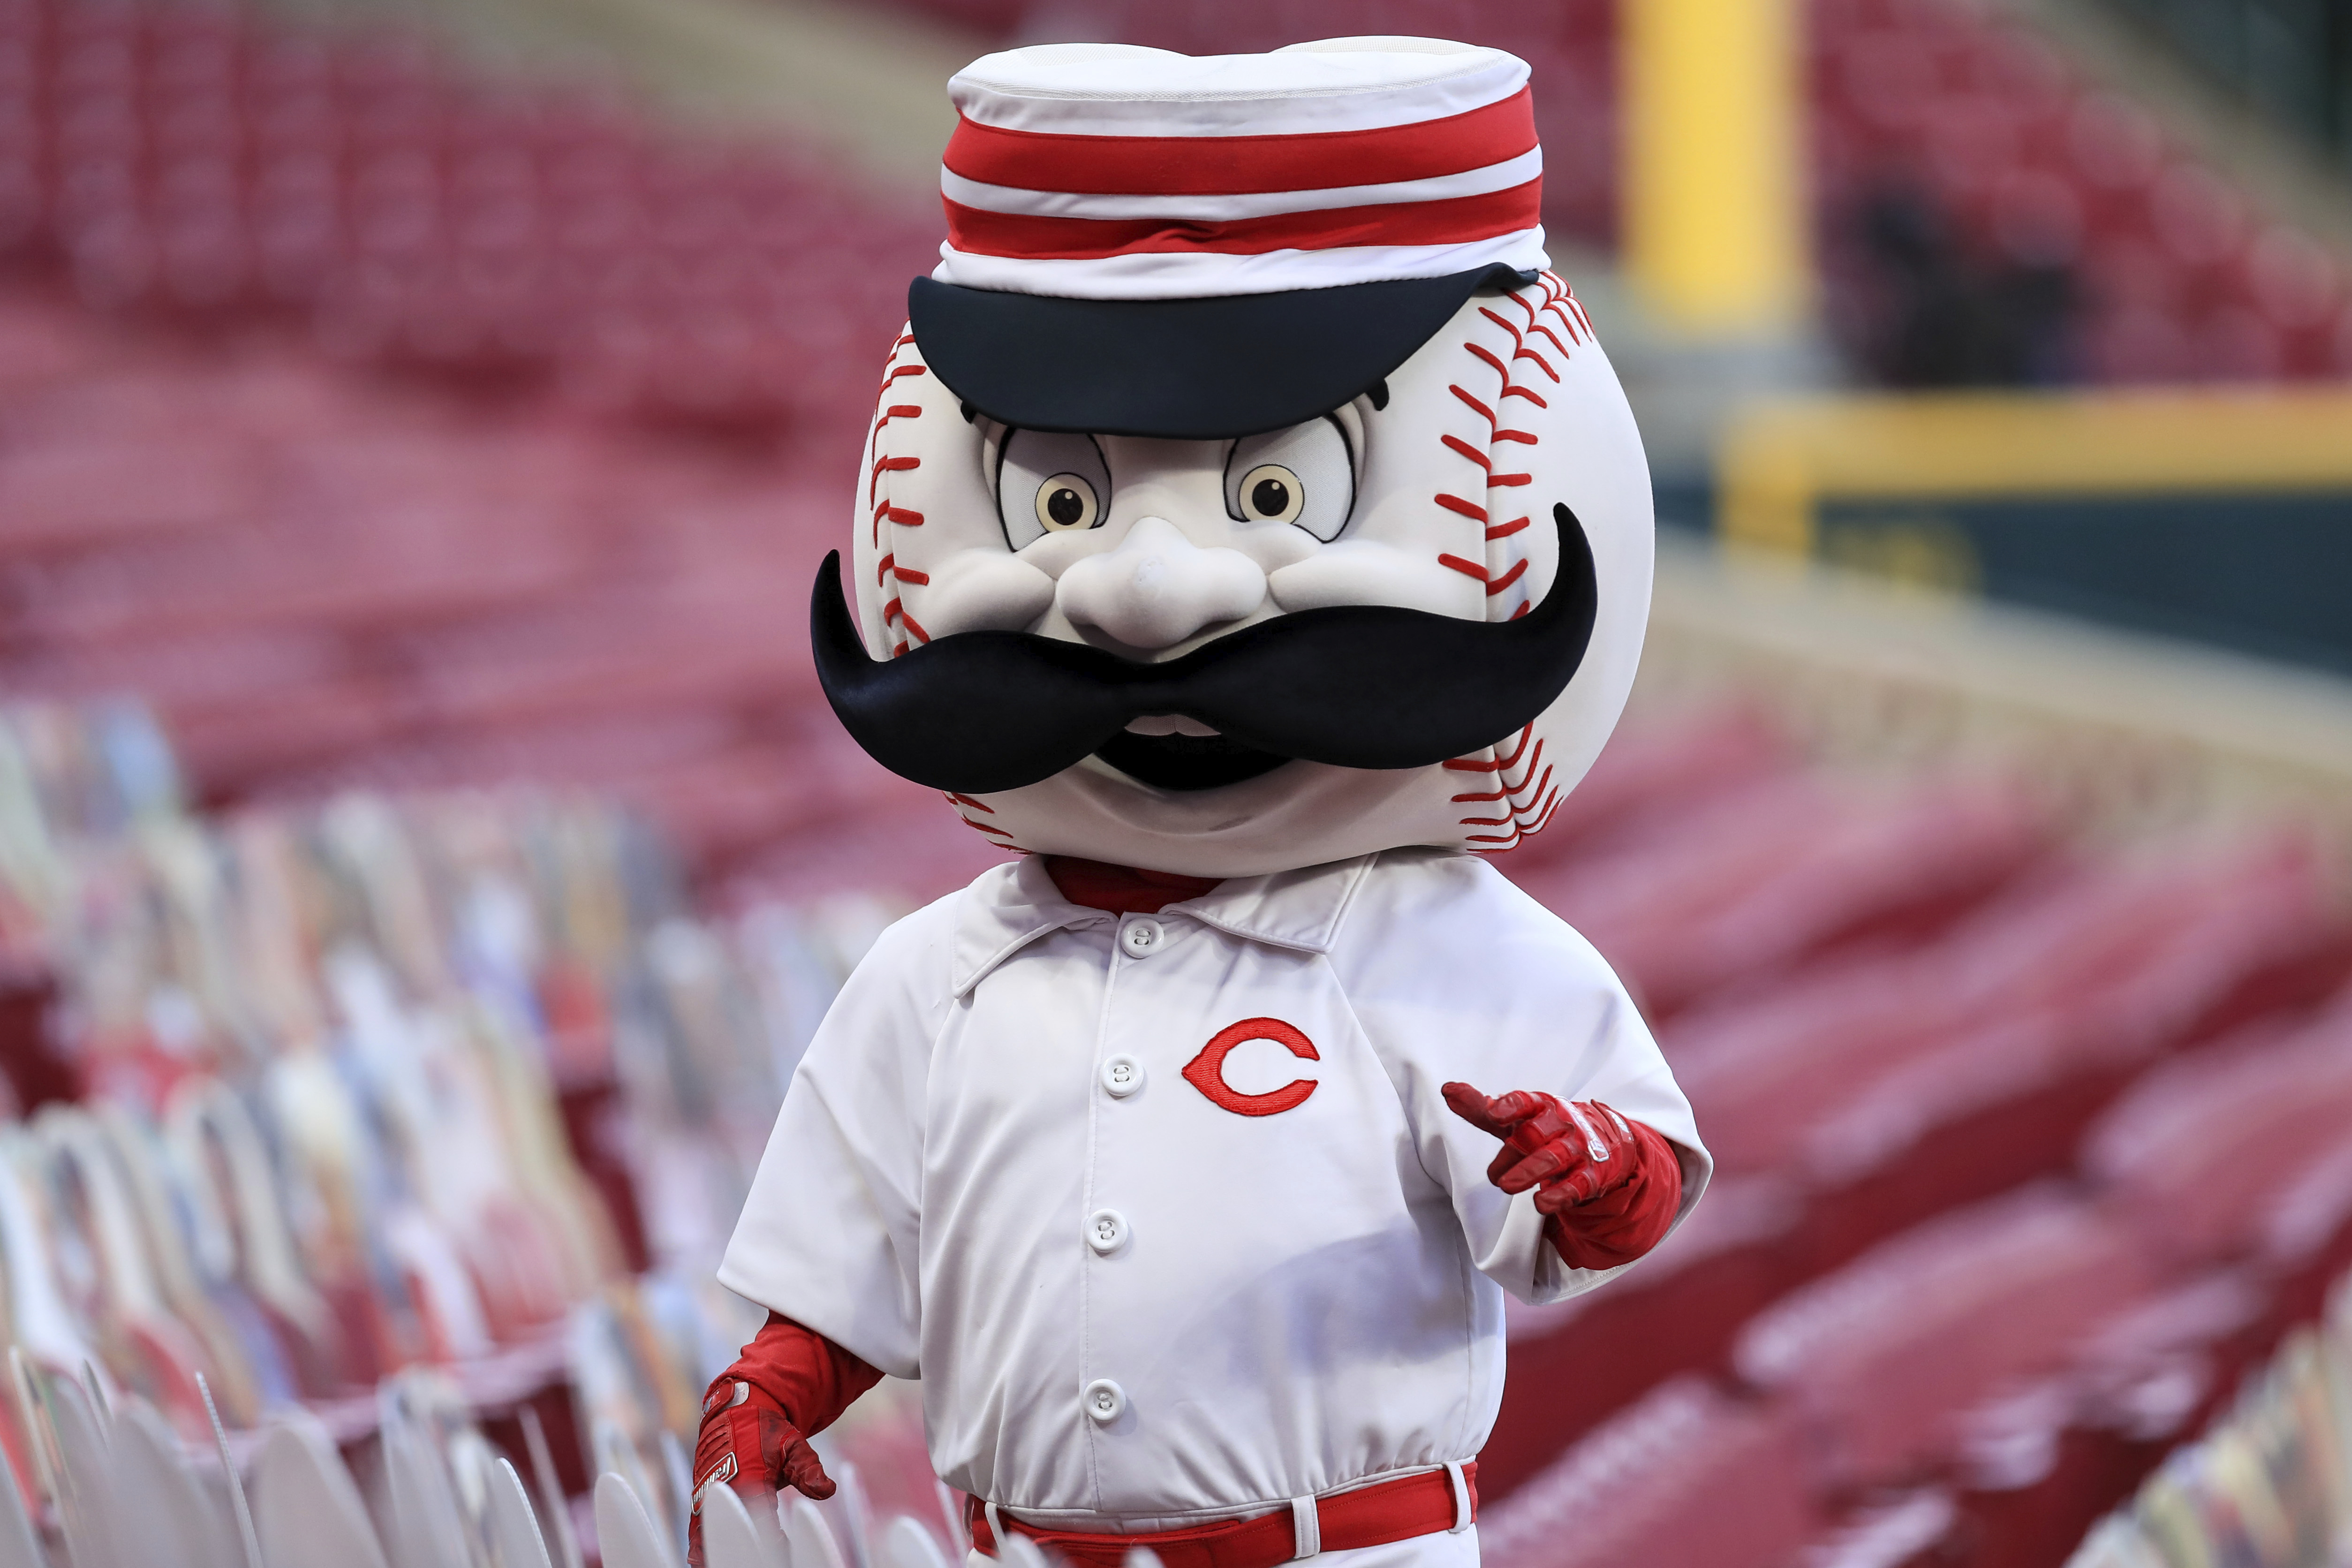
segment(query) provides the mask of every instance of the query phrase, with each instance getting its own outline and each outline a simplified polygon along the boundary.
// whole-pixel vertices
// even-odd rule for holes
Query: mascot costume
[[[1645,460],[1622,392],[1578,302],[1546,268],[1528,66],[1491,48],[1381,37],[1214,58],[1093,44],[1022,48],[981,58],[950,83],[960,119],[942,169],[949,237],[887,360],[860,480],[849,581],[828,561],[813,602],[814,657],[833,707],[861,745],[1019,858],[894,926],[850,977],[793,1081],[719,1278],[772,1315],[707,1398],[694,1486],[833,1490],[807,1441],[883,1373],[920,1380],[931,1460],[964,1493],[974,1554],[1020,1533],[1078,1563],[1113,1568],[1143,1545],[1168,1568],[1263,1568],[1322,1553],[1358,1568],[1475,1563],[1475,1463],[1504,1387],[1504,1293],[1541,1304],[1596,1287],[1655,1247],[1696,1201],[1710,1168],[1688,1107],[1622,985],[1591,946],[1480,858],[1537,831],[1604,743],[1632,683],[1648,608],[1653,521]]]

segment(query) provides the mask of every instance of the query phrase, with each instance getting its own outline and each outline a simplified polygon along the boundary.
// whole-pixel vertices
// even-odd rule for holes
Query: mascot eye
[[[1285,522],[1296,521],[1303,510],[1306,489],[1298,476],[1287,468],[1278,464],[1263,464],[1242,477],[1236,489],[1240,510],[1244,519]]]
[[[1095,441],[1086,435],[1008,430],[1002,443],[998,478],[999,514],[1008,546],[1016,552],[1048,533],[1076,532],[1100,527],[1106,520],[1111,490],[1108,468]]]
[[[1071,472],[1050,476],[1038,489],[1035,503],[1037,519],[1046,531],[1073,531],[1096,526],[1100,521],[1098,500],[1091,483],[1082,476]]]
[[[1244,438],[1236,443],[1226,465],[1225,497],[1229,516],[1239,521],[1292,523],[1325,542],[1335,539],[1349,521],[1354,497],[1354,464],[1345,434],[1336,420],[1327,416],[1281,431]]]

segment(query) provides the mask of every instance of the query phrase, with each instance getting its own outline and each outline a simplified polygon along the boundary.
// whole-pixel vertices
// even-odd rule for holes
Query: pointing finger
[[[1493,1109],[1499,1102],[1490,1101],[1485,1094],[1465,1082],[1454,1081],[1442,1085],[1442,1093],[1449,1108],[1458,1116],[1481,1131],[1496,1137],[1507,1137],[1512,1129],[1508,1121],[1497,1119]]]

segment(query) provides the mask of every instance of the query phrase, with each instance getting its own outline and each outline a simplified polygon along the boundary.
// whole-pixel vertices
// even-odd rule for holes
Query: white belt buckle
[[[1318,1555],[1321,1549],[1319,1534],[1319,1516],[1317,1500],[1310,1496],[1291,1499],[1295,1540],[1295,1549],[1292,1561],[1300,1561]]]
[[[1451,1484],[1454,1504],[1454,1521],[1448,1526],[1448,1533],[1461,1533],[1471,1528],[1474,1522],[1474,1511],[1463,1464],[1459,1461],[1447,1461],[1444,1467]]]

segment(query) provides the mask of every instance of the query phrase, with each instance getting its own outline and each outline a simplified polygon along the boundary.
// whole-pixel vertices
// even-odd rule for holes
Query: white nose
[[[1092,626],[1129,647],[1160,648],[1180,642],[1208,626],[1249,615],[1265,600],[1266,586],[1263,571],[1249,556],[1230,548],[1198,548],[1171,522],[1153,515],[1138,520],[1115,550],[1078,561],[1061,574],[1055,605],[1073,624]]]

